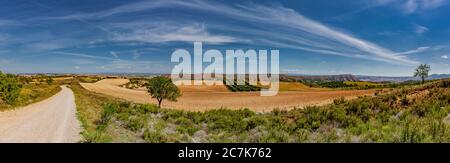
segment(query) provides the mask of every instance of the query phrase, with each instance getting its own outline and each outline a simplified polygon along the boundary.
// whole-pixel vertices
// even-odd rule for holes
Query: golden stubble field
[[[179,87],[183,95],[178,100],[178,102],[173,102],[163,101],[162,107],[166,108],[179,109],[193,111],[204,111],[210,109],[217,109],[222,107],[232,109],[248,108],[254,111],[262,112],[266,111],[270,111],[276,108],[283,109],[291,109],[295,107],[302,107],[310,105],[322,105],[330,103],[336,98],[343,97],[350,99],[365,95],[373,95],[376,90],[337,90],[310,88],[300,84],[280,83],[280,91],[277,96],[265,97],[260,96],[260,92],[231,92],[224,86],[181,86]],[[156,103],[156,100],[152,99],[145,89],[128,89],[119,86],[128,83],[129,79],[106,79],[93,83],[80,83],[85,88],[91,91],[108,95],[139,103]]]

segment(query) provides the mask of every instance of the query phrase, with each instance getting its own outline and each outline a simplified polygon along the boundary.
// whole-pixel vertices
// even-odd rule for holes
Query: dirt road
[[[80,141],[80,124],[76,116],[76,109],[73,92],[68,88],[62,85],[62,90],[58,93],[50,98],[40,102],[21,108],[10,111],[0,112],[0,142],[16,142],[20,143],[31,142],[41,143],[76,142]]]
[[[365,95],[373,95],[374,90],[331,90],[309,89],[302,91],[284,91],[280,92],[275,96],[266,97],[260,96],[260,92],[237,92],[221,91],[221,89],[202,86],[192,86],[193,88],[181,87],[182,95],[178,100],[178,102],[172,102],[164,101],[162,107],[194,111],[202,111],[224,107],[231,109],[249,108],[254,111],[270,111],[275,108],[284,109],[291,109],[295,107],[301,107],[311,105],[322,105],[331,103],[335,98],[344,97],[350,99]],[[91,91],[97,92],[131,101],[142,103],[156,103],[156,101],[150,97],[146,90],[134,90],[125,88],[118,86],[128,82],[128,79],[105,79],[95,83],[80,83],[83,87]],[[208,90],[206,91],[199,91],[199,89]]]

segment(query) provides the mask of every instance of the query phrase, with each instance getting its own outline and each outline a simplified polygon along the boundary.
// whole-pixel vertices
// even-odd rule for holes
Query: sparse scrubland
[[[148,142],[152,143],[163,142],[402,142],[406,143],[427,142],[450,142],[450,119],[449,115],[450,109],[450,80],[428,82],[424,85],[412,86],[394,90],[387,94],[379,94],[374,97],[361,97],[351,100],[337,99],[331,104],[323,106],[314,106],[289,110],[274,110],[268,113],[257,113],[247,109],[231,110],[223,108],[201,112],[191,112],[179,110],[159,109],[154,105],[148,104],[139,104],[118,100],[111,97],[90,92],[86,90],[77,83],[73,83],[71,87],[75,93],[79,116],[85,129],[83,135],[86,142]]]
[[[32,81],[35,79],[28,77],[19,77],[15,75],[9,74],[4,74],[0,72],[0,92],[1,97],[0,104],[0,111],[12,109],[34,103],[48,98],[55,94],[61,90],[60,86],[60,82],[56,82],[51,78],[47,77],[43,78],[44,77],[39,77],[40,81]]]
[[[129,82],[121,86],[129,89],[135,89],[139,88],[146,87],[148,83],[148,79],[136,78],[132,78],[128,79],[130,80]]]
[[[356,89],[360,90],[369,89],[373,89],[394,88],[400,88],[410,86],[414,86],[422,84],[424,84],[420,81],[408,81],[397,83],[393,82],[383,83],[378,83],[363,81],[334,81],[312,80],[302,80],[298,82],[305,84],[310,87],[317,88],[324,88],[345,89]],[[428,82],[433,82],[433,80],[428,80],[430,81],[425,81]]]

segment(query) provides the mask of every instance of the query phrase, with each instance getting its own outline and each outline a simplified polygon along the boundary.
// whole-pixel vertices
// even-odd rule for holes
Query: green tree
[[[53,83],[54,79],[50,77],[48,77],[46,81],[48,85],[51,85]]]
[[[180,98],[181,94],[178,88],[175,84],[173,84],[171,79],[166,77],[159,76],[151,79],[149,81],[146,87],[147,87],[149,94],[153,97],[151,98],[156,98],[158,102],[158,107],[159,109],[164,98],[170,101],[176,101],[179,96]]]
[[[19,97],[22,85],[20,83],[18,79],[15,75],[9,74],[3,74],[0,70],[0,97],[2,100],[3,101],[8,104],[14,104],[18,98]]]
[[[425,78],[428,77],[429,72],[431,69],[429,65],[425,64],[420,64],[416,69],[415,74],[414,72],[414,77],[420,77],[422,79],[422,83],[426,82],[425,81]]]

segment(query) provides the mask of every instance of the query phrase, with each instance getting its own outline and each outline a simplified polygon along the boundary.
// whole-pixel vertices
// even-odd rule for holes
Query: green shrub
[[[231,132],[239,132],[246,129],[246,127],[244,123],[242,123],[243,119],[255,115],[255,113],[247,109],[234,111],[233,110],[223,109],[220,109],[216,110],[212,110],[205,113],[205,120],[207,123],[210,130],[223,130]]]
[[[259,139],[259,142],[262,143],[288,143],[289,141],[289,134],[283,131],[271,130],[266,134],[262,135]]]
[[[162,143],[166,142],[165,136],[160,132],[158,131],[149,131],[147,128],[144,132],[143,137],[146,142],[151,143]]]
[[[408,104],[410,103],[407,97],[406,96],[406,95],[402,97],[400,101],[400,103],[404,106],[410,105]]]
[[[103,132],[98,131],[96,132],[82,132],[83,137],[84,139],[83,143],[108,143],[112,141],[112,137]]]
[[[402,128],[401,133],[401,137],[400,142],[405,143],[418,143],[423,142],[426,136],[420,129],[418,123],[413,120],[407,120]]]
[[[150,113],[155,114],[159,112],[159,110],[155,105],[145,104],[143,105],[139,105],[138,107],[140,108],[137,108],[144,111],[144,113]]]
[[[295,134],[296,140],[298,143],[305,142],[309,139],[310,132],[308,130],[302,129],[300,129],[296,131]]]
[[[254,116],[247,118],[243,120],[244,125],[245,124],[247,132],[248,131],[259,126],[265,126],[269,123],[268,122],[267,118],[266,118],[262,116]]]
[[[344,97],[341,97],[333,100],[333,104],[336,105],[345,104],[346,102]]]
[[[101,131],[105,129],[107,129],[106,128],[110,122],[111,119],[114,114],[118,112],[119,107],[120,106],[115,103],[107,103],[107,104],[103,106],[103,112],[102,110],[100,121],[98,123],[98,129]]]
[[[49,77],[46,79],[46,83],[49,85],[53,84],[54,80],[53,78]]]
[[[177,126],[176,129],[179,133],[185,134],[192,135],[199,130],[199,128],[193,125],[189,126]]]
[[[178,110],[167,110],[163,113],[166,113],[163,115],[163,119],[176,119],[184,115],[184,111]]]
[[[3,74],[0,70],[0,96],[3,102],[4,101],[6,103],[11,105],[15,103],[19,97],[22,86],[15,75],[9,74]]]
[[[146,126],[147,122],[146,118],[141,116],[141,117],[136,116],[132,116],[130,117],[129,117],[126,123],[127,128],[128,128],[132,131],[138,131]]]

